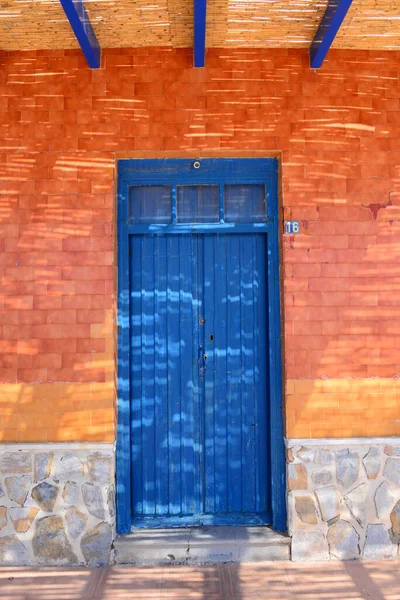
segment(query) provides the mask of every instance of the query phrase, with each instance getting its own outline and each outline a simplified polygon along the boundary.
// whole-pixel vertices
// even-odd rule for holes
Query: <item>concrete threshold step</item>
[[[184,564],[192,565],[201,564],[211,564],[233,562],[254,562],[290,560],[290,538],[266,527],[257,527],[205,526],[196,528],[174,529],[138,529],[130,534],[117,536],[114,544],[116,564],[145,565]]]

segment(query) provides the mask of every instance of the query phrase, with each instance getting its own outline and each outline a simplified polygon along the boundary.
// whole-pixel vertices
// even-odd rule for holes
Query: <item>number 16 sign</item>
[[[300,232],[300,221],[288,220],[289,221],[285,221],[285,234],[299,234]]]

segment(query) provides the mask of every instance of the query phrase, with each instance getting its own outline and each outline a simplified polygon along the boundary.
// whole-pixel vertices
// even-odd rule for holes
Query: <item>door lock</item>
[[[199,347],[198,360],[200,369],[204,369],[205,368],[205,364],[208,357],[209,356],[205,353],[202,345],[199,345]]]

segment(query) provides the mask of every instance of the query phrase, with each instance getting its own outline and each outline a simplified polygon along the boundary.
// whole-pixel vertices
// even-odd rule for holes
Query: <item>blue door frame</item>
[[[119,533],[130,533],[132,526],[131,486],[131,422],[130,393],[131,379],[130,356],[130,286],[129,241],[132,235],[199,233],[258,233],[266,235],[266,260],[268,279],[268,322],[269,402],[268,407],[270,494],[273,529],[286,531],[285,451],[283,435],[282,390],[282,369],[280,323],[280,297],[278,220],[278,160],[272,159],[202,159],[198,169],[193,159],[123,160],[118,162],[118,413],[117,436],[117,529]],[[179,224],[175,222],[168,224],[132,224],[129,215],[129,187],[133,185],[177,185],[194,184],[266,184],[267,218],[265,222],[251,223],[225,223],[221,212],[219,224]],[[172,221],[176,213],[176,194],[172,194]]]

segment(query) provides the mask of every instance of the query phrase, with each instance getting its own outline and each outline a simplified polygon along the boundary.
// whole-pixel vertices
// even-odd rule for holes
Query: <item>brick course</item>
[[[113,438],[114,332],[115,163],[119,157],[272,155],[281,157],[283,217],[302,221],[302,235],[283,237],[285,330],[285,373],[287,389],[287,434],[292,437],[400,435],[396,419],[399,369],[400,231],[400,133],[399,52],[332,51],[320,71],[309,70],[306,50],[208,50],[206,69],[193,69],[190,49],[140,48],[103,51],[102,69],[90,71],[79,51],[2,52],[0,58],[0,361],[1,441],[108,440]],[[104,398],[86,394],[92,385]]]

